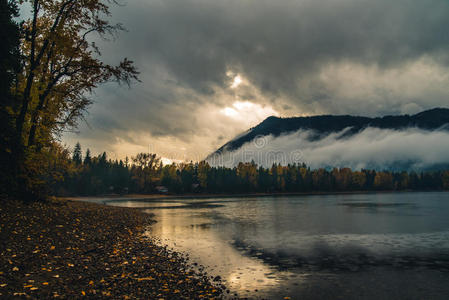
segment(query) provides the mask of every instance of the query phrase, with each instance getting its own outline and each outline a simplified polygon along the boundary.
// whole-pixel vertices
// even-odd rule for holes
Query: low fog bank
[[[313,168],[349,167],[356,170],[364,168],[374,169],[405,170],[428,170],[449,167],[449,131],[445,130],[429,131],[413,128],[398,131],[394,130],[373,128],[369,127],[357,134],[350,136],[345,135],[350,128],[341,131],[317,138],[316,133],[310,130],[302,130],[289,134],[277,137],[271,136],[260,136],[245,144],[237,150],[211,154],[206,160],[213,166],[235,167],[239,162],[248,162],[253,161],[265,167],[269,167],[274,163],[279,163],[283,165],[297,163],[304,163]]]

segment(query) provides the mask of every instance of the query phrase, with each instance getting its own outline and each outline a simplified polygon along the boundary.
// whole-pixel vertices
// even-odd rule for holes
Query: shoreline
[[[318,192],[303,192],[281,193],[254,193],[232,194],[128,194],[124,195],[114,194],[99,196],[77,196],[57,197],[57,199],[72,201],[78,201],[98,203],[106,204],[108,202],[122,201],[126,200],[131,201],[156,200],[167,200],[190,199],[228,198],[244,198],[267,197],[300,196],[316,196],[339,195],[354,195],[361,194],[359,195],[372,194],[383,194],[396,193],[400,194],[405,193],[424,193],[449,192],[445,190],[403,190],[399,191],[391,190],[386,190],[372,191],[366,190],[364,191],[340,191]]]
[[[171,298],[182,299],[223,297],[224,287],[219,279],[213,279],[205,272],[194,271],[191,263],[181,254],[160,245],[155,239],[143,236],[147,227],[155,222],[151,215],[132,208],[121,208],[79,201],[59,200],[28,203],[2,199],[0,210],[0,289],[0,297],[5,298],[21,297],[42,298],[79,298],[83,296],[105,298]]]

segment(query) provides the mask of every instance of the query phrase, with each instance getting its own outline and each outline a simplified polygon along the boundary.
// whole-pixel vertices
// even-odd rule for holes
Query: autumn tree
[[[41,173],[31,174],[26,169],[32,164],[42,164],[45,155],[40,153],[50,151],[54,138],[69,128],[76,127],[78,121],[91,103],[89,96],[100,84],[112,81],[128,84],[137,79],[138,72],[131,61],[125,58],[115,66],[102,62],[100,49],[94,39],[115,37],[123,28],[121,24],[111,24],[107,19],[110,15],[109,5],[116,4],[115,0],[23,0],[19,3],[28,3],[31,10],[30,18],[23,22],[20,39],[21,69],[17,74],[17,81],[13,89],[14,102],[7,109],[15,124],[14,132],[19,144],[13,151],[23,154],[24,159],[17,162],[23,180],[30,180],[46,175]]]
[[[17,134],[22,138],[26,147],[39,146],[56,134],[68,127],[75,126],[80,117],[91,102],[88,96],[98,85],[112,80],[129,84],[131,80],[137,79],[137,72],[131,61],[126,58],[116,66],[106,64],[99,59],[102,53],[94,41],[88,39],[93,33],[105,38],[123,29],[120,24],[111,24],[103,17],[110,15],[108,4],[114,1],[88,0],[62,0],[58,1],[42,0],[29,0],[32,7],[32,17],[23,24],[22,51],[25,57],[24,66],[16,93],[20,99],[20,103],[16,123]]]
[[[252,191],[253,191],[257,188],[258,176],[257,166],[253,161],[249,163],[244,163],[240,162],[238,165],[236,170],[237,174],[241,180],[241,182],[245,190]]]
[[[208,185],[208,179],[209,173],[211,168],[208,162],[204,161],[201,161],[198,165],[198,180],[200,185],[203,189],[207,189]]]
[[[392,190],[394,187],[393,177],[391,173],[387,172],[383,171],[385,172],[378,172],[375,177],[374,180],[374,185],[373,183],[374,188],[382,190]]]
[[[363,172],[359,171],[355,171],[352,175],[352,185],[354,189],[359,190],[363,189],[365,187],[366,181],[366,174]]]
[[[178,168],[176,164],[171,164],[163,167],[161,171],[161,184],[168,188],[170,191],[174,192],[178,192],[182,191],[182,184],[181,180],[178,175]]]
[[[336,188],[339,190],[347,190],[350,185],[352,181],[352,170],[349,168],[339,168],[341,169],[334,168],[332,171],[332,175],[335,181]]]
[[[134,165],[131,171],[133,178],[137,183],[140,189],[144,192],[152,192],[156,184],[160,179],[160,173],[162,166],[161,158],[155,154],[147,153],[140,153],[133,157],[132,158]]]
[[[409,188],[410,178],[409,174],[407,172],[403,171],[404,172],[401,172],[399,176],[399,180],[397,185],[397,189],[405,189]]]

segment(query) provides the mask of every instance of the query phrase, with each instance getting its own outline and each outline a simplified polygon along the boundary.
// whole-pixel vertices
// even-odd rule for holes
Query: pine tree
[[[92,161],[90,151],[90,149],[87,149],[86,152],[84,160],[84,165],[90,165]]]
[[[82,161],[82,155],[81,146],[79,142],[75,145],[75,147],[73,153],[72,159],[75,163],[77,166],[81,165]]]

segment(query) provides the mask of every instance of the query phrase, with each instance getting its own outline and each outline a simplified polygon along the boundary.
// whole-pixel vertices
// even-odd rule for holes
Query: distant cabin
[[[156,191],[159,193],[164,194],[168,193],[168,188],[164,186],[156,186]]]

